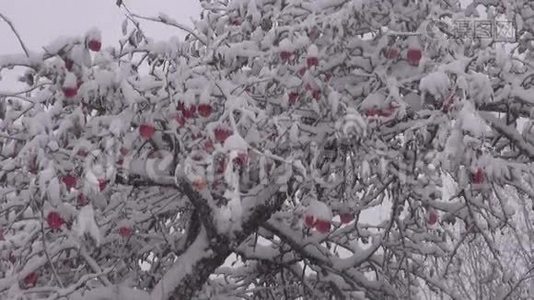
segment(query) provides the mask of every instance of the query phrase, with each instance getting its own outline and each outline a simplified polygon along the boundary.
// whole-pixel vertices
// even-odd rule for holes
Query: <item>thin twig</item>
[[[1,13],[0,14],[0,18],[1,18],[6,22],[13,32],[17,38],[25,54],[28,58],[30,57],[29,52],[25,45],[16,29],[11,21],[5,16]]]

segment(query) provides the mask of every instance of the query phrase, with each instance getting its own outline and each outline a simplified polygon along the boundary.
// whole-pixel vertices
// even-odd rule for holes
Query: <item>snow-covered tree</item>
[[[0,299],[411,299],[439,297],[443,299],[513,299],[532,297],[532,219],[534,136],[532,132],[533,70],[534,5],[526,0],[507,1],[409,0],[235,0],[231,1],[202,1],[202,16],[191,29],[165,15],[147,18],[125,9],[124,36],[117,47],[103,47],[100,30],[93,29],[81,37],[58,39],[38,53],[28,50],[20,38],[24,54],[0,57],[1,75],[20,73],[25,90],[0,92]],[[516,27],[516,43],[495,41],[495,32],[488,37],[471,35],[461,25],[468,18],[478,18],[481,12],[485,21],[508,20]],[[150,20],[188,32],[185,40],[155,41],[143,33],[142,25]],[[512,246],[514,252],[505,253],[502,246]]]

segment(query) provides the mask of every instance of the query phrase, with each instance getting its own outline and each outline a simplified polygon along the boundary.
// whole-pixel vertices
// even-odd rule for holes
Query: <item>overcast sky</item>
[[[74,36],[83,34],[93,26],[100,28],[103,33],[103,40],[104,46],[114,45],[121,36],[121,24],[124,19],[124,14],[115,4],[116,0],[92,0],[88,1],[72,0],[48,0],[44,1],[28,0],[0,0],[0,11],[12,20],[28,47],[33,50],[38,50],[59,36]],[[200,11],[200,7],[197,0],[124,0],[125,4],[133,11],[139,14],[149,16],[156,16],[160,11],[185,24],[191,25],[191,18],[197,19]],[[0,54],[21,52],[19,45],[6,23],[0,22]],[[177,28],[168,28],[163,25],[146,21],[142,26],[148,35],[156,39],[166,39],[172,35],[185,36]]]
[[[0,0],[0,12],[11,20],[27,46],[32,51],[40,52],[41,48],[61,36],[80,36],[93,27],[98,27],[102,32],[104,47],[118,45],[117,41],[121,36],[121,25],[125,17],[122,9],[116,6],[116,0]],[[124,2],[132,12],[146,16],[157,16],[160,11],[184,24],[192,26],[191,18],[198,19],[200,11],[199,0],[124,0]],[[156,40],[166,40],[172,36],[178,36],[183,38],[185,34],[179,29],[148,21],[141,21],[142,27],[146,34]],[[17,40],[6,23],[0,20],[0,55],[7,54],[23,53]],[[19,86],[11,75],[9,71],[2,71],[0,82],[0,90],[16,90]]]

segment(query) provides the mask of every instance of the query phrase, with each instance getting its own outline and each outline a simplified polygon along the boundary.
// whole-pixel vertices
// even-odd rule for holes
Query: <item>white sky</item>
[[[121,28],[124,17],[123,10],[116,6],[116,0],[0,0],[0,12],[11,20],[28,48],[32,51],[40,52],[41,48],[61,36],[80,36],[93,27],[97,27],[102,31],[103,47],[118,45],[118,40],[122,37]],[[159,12],[163,12],[184,25],[192,26],[192,19],[199,19],[200,5],[198,0],[124,0],[124,2],[132,12],[145,16],[157,16]],[[172,36],[178,36],[182,38],[186,35],[179,29],[148,21],[141,21],[141,26],[147,35],[155,40],[166,40]],[[0,55],[8,54],[23,53],[18,41],[6,23],[0,20]],[[0,82],[0,90],[16,90],[16,84],[9,71],[2,71]],[[130,23],[128,28],[132,28]]]

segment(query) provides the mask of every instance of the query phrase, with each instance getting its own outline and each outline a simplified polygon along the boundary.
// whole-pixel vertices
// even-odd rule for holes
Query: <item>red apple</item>
[[[407,59],[409,64],[414,66],[418,66],[420,61],[422,57],[422,53],[421,49],[415,48],[409,48],[407,54]]]
[[[191,105],[188,107],[184,106],[182,110],[182,114],[185,119],[189,119],[195,117],[195,114],[197,109],[195,105]]]
[[[64,60],[65,68],[69,71],[71,71],[74,64],[73,60],[69,58],[64,58]]]
[[[185,125],[186,121],[186,119],[181,115],[183,114],[177,113],[175,117],[174,116],[174,120],[178,123],[180,127],[183,127]]]
[[[216,170],[215,170],[217,174],[221,174],[224,173],[226,166],[226,162],[224,158],[222,157],[220,157],[216,159]]]
[[[88,204],[89,204],[89,199],[82,193],[81,192],[78,196],[77,201],[78,206],[84,206]]]
[[[316,221],[313,215],[305,215],[304,221],[304,225],[309,228],[313,228],[315,225]]]
[[[142,137],[146,139],[150,139],[154,134],[155,133],[155,129],[153,125],[145,123],[146,124],[141,124],[139,127],[139,133],[141,136]]]
[[[70,98],[75,97],[77,94],[77,87],[65,87],[63,88],[63,92],[65,96],[65,97]]]
[[[482,169],[481,168],[477,168],[477,169],[472,175],[472,183],[477,184],[481,184],[483,183],[485,179],[485,175]]]
[[[317,231],[324,234],[330,232],[331,226],[331,225],[330,221],[320,219],[316,221],[314,226]]]
[[[101,191],[105,190],[107,185],[107,180],[105,179],[98,179],[98,184],[100,192]]]
[[[390,59],[397,59],[399,56],[399,50],[395,48],[386,48],[383,53],[385,57],[385,58]]]
[[[347,224],[353,221],[354,219],[354,215],[351,213],[342,213],[338,216],[340,216],[340,220],[342,224]]]
[[[49,213],[47,217],[47,222],[49,227],[55,230],[60,228],[64,223],[65,225],[65,220],[62,218],[58,212],[53,211]]]
[[[233,132],[230,129],[222,127],[218,127],[214,129],[214,136],[216,141],[220,143],[224,143],[225,140],[232,135]]]
[[[427,220],[427,224],[430,225],[435,225],[438,220],[438,214],[433,210],[431,210],[428,215]]]
[[[132,228],[125,226],[121,226],[120,228],[119,226],[118,232],[120,236],[126,238],[130,237],[133,233],[133,232]]]
[[[93,39],[88,41],[87,45],[90,50],[96,52],[100,51],[101,47],[102,46],[101,41]]]
[[[204,189],[207,185],[207,181],[202,178],[196,178],[192,183],[193,186],[195,190],[200,191]]]
[[[292,56],[292,52],[288,51],[281,51],[280,54],[280,58],[284,61],[286,61],[290,60],[291,56]]]
[[[36,272],[30,272],[23,280],[23,282],[26,288],[30,288],[35,287],[36,284],[39,276],[38,275]]]
[[[129,152],[128,148],[124,147],[121,147],[119,151],[122,156],[126,156]]]
[[[211,153],[215,150],[213,142],[212,143],[211,139],[207,139],[204,143],[203,147],[206,152]]]
[[[373,108],[371,108],[366,110],[366,115],[369,116],[376,116],[381,114],[381,110],[379,109]]]
[[[85,157],[89,154],[88,153],[87,151],[83,149],[79,149],[76,154],[79,156],[84,157]]]
[[[241,21],[239,17],[234,17],[230,19],[230,24],[236,26],[237,26],[241,25]]]
[[[62,180],[63,182],[66,186],[69,191],[72,188],[76,187],[77,182],[77,178],[74,176],[69,174],[64,176],[63,175]]]
[[[199,104],[198,107],[198,111],[199,115],[206,118],[210,116],[213,110],[211,105],[209,104]]]
[[[307,57],[306,61],[308,69],[309,68],[310,68],[314,66],[318,66],[319,62],[319,59],[317,57],[313,56],[309,57]]]
[[[235,164],[240,167],[242,167],[246,165],[248,160],[248,154],[243,152],[241,153],[239,153],[233,160],[234,164]]]
[[[321,96],[321,91],[319,90],[313,90],[312,93],[312,97],[316,100],[320,100]]]
[[[292,104],[296,103],[299,97],[299,94],[296,92],[290,92],[288,95],[288,100],[290,104]]]

